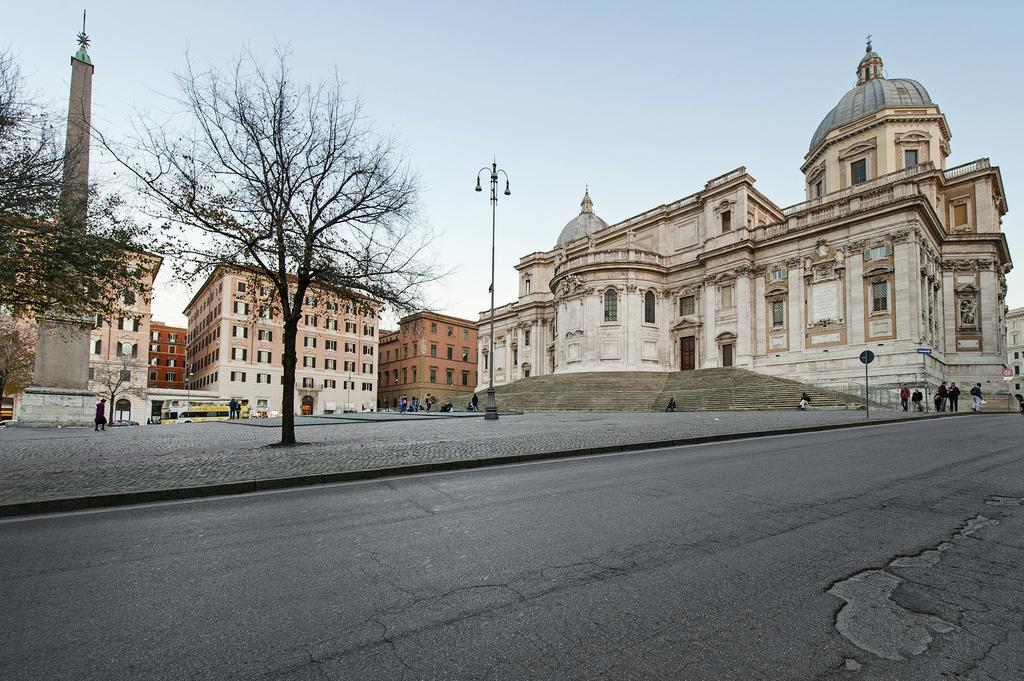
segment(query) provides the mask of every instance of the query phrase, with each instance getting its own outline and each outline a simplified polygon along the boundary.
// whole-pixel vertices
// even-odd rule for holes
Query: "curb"
[[[572,458],[627,451],[645,450],[773,436],[807,433],[953,417],[1003,415],[999,413],[958,412],[870,421],[797,427],[766,431],[751,431],[652,441],[506,456],[500,456],[329,473],[304,475],[222,483],[190,487],[148,490],[87,496],[57,498],[0,505],[0,517],[24,516],[73,511],[242,494],[254,492],[438,472],[465,470],[536,461]]]

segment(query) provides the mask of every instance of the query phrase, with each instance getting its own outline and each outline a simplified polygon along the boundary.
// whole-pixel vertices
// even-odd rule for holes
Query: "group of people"
[[[438,397],[428,393],[422,401],[416,396],[409,398],[404,394],[399,398],[384,398],[382,407],[384,411],[397,411],[402,414],[423,411],[431,412],[438,405]],[[455,410],[450,397],[440,404],[438,411],[443,412],[451,412]],[[474,393],[467,407],[467,411],[478,411],[478,398]]]
[[[959,399],[962,392],[955,382],[948,385],[944,380],[936,390],[933,399],[936,413],[946,411],[959,412]],[[924,412],[923,404],[924,396],[919,387],[911,391],[905,383],[900,389],[900,399],[902,411]],[[978,383],[968,391],[972,399],[971,410],[979,413],[983,404],[981,384]]]

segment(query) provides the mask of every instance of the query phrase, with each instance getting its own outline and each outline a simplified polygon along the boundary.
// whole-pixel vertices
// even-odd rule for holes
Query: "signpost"
[[[864,364],[865,368],[865,398],[866,418],[870,419],[870,399],[869,392],[868,365],[875,359],[875,354],[869,350],[864,350],[859,357],[860,362]]]
[[[927,377],[927,357],[932,355],[932,348],[926,347],[918,347],[916,351],[918,354],[922,356],[922,381],[925,392],[925,411],[927,411],[927,406],[930,401]]]

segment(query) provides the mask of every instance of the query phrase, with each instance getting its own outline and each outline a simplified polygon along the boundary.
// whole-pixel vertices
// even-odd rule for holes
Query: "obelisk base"
[[[17,426],[46,427],[92,426],[94,422],[97,397],[94,391],[33,386],[26,389],[23,393]]]

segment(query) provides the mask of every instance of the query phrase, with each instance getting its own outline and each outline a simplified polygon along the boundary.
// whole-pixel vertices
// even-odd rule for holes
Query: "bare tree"
[[[15,318],[0,311],[0,400],[20,393],[31,384],[34,369],[35,347],[35,328],[28,320]]]
[[[113,423],[116,400],[120,397],[132,397],[145,398],[147,394],[147,386],[146,381],[136,382],[140,374],[144,374],[141,367],[136,358],[129,355],[125,355],[93,364],[93,376],[91,380],[92,389],[101,397],[107,399],[109,410],[108,420]]]
[[[318,84],[296,83],[289,69],[287,52],[279,51],[273,67],[264,67],[247,51],[227,71],[196,72],[191,63],[177,78],[186,125],[178,128],[143,117],[139,121],[136,136],[126,148],[110,150],[139,179],[148,201],[144,209],[157,222],[161,252],[170,255],[177,276],[192,281],[223,265],[269,284],[273,316],[283,322],[282,445],[295,444],[294,418],[297,327],[303,316],[307,296],[347,300],[365,309],[367,299],[402,312],[419,306],[421,284],[436,279],[439,272],[423,256],[430,237],[414,223],[417,213],[417,180],[405,164],[394,140],[375,134],[362,116],[359,102],[348,99],[338,78]]]
[[[36,313],[52,311],[80,315],[117,314],[120,291],[132,290],[141,295],[148,293],[141,288],[137,264],[133,262],[133,248],[142,230],[125,215],[121,200],[115,193],[101,196],[94,185],[85,195],[63,193],[65,168],[82,150],[65,148],[53,117],[28,94],[18,65],[8,50],[0,50],[0,304],[11,311]],[[85,206],[69,205],[81,201]]]

